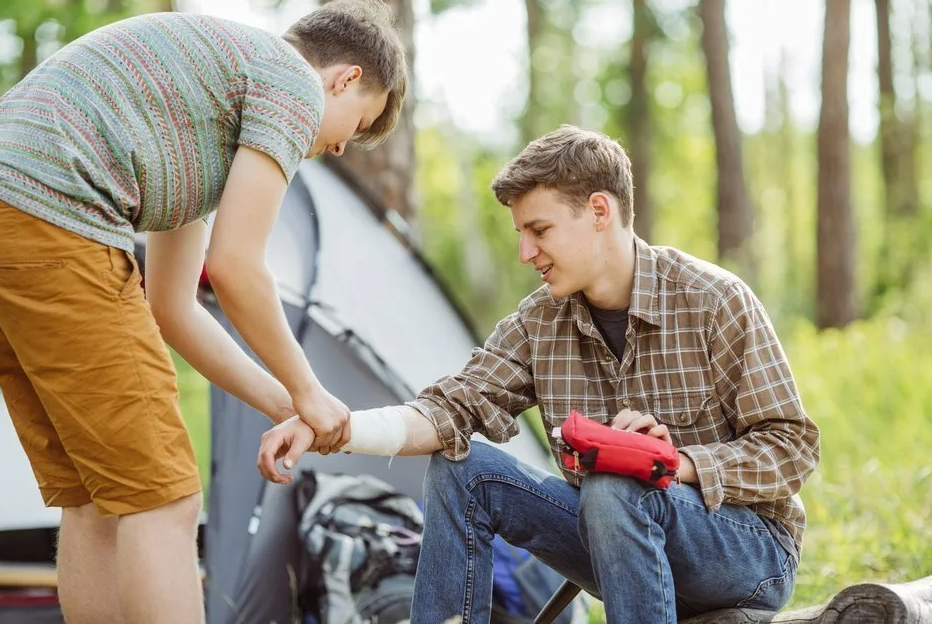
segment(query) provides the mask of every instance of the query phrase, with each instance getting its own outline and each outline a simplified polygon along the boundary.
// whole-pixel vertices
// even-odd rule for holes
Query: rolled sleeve
[[[470,449],[470,436],[477,431],[492,442],[504,443],[520,431],[516,416],[536,402],[533,379],[530,370],[530,350],[527,335],[517,314],[513,314],[500,322],[482,348],[475,349],[469,361],[458,374],[442,378],[422,391],[415,400],[406,404],[422,413],[434,424],[443,447],[442,454],[450,460],[459,461],[467,457]]]
[[[713,318],[710,334],[711,364],[723,410],[735,431],[736,439],[732,441],[684,447],[679,450],[695,463],[703,496],[708,508],[715,511],[722,503],[751,504],[786,499],[797,493],[817,465],[819,457],[819,434],[817,426],[805,413],[787,360],[770,321],[762,305],[745,284],[737,282],[730,286]]]

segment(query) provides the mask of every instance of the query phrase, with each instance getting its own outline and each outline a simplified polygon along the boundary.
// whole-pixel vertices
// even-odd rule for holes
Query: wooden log
[[[825,605],[787,612],[777,613],[747,609],[728,609],[709,613],[685,620],[680,624],[928,624],[932,624],[932,576],[902,584],[887,584],[867,583],[855,585],[842,590]]]

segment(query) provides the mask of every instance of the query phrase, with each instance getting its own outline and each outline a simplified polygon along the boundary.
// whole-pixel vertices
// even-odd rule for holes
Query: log
[[[684,620],[681,624],[905,624],[932,624],[932,575],[925,578],[902,584],[865,583],[848,587],[840,592],[824,605],[786,612],[777,613],[747,609],[728,609],[705,614]]]

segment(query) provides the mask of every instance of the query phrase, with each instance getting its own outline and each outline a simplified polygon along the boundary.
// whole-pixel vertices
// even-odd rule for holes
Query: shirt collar
[[[635,259],[634,275],[629,312],[629,316],[633,316],[658,327],[660,323],[660,316],[657,304],[658,296],[658,281],[656,273],[657,258],[654,250],[642,239],[634,237]],[[574,294],[571,298],[571,308],[579,328],[584,334],[592,336],[594,329],[594,323],[584,295],[581,291]]]
[[[660,314],[658,308],[659,289],[657,271],[657,258],[656,253],[645,241],[635,236],[635,247],[636,255],[632,293],[629,314],[656,326],[660,326]]]

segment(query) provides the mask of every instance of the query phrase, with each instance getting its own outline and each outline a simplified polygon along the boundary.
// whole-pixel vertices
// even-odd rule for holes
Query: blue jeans
[[[488,624],[492,603],[493,535],[498,534],[511,544],[526,550],[603,602],[608,622],[615,624],[674,624],[680,618],[727,607],[744,607],[776,611],[788,601],[792,590],[797,565],[756,514],[743,506],[723,505],[715,514],[708,511],[696,487],[676,484],[662,490],[627,477],[592,473],[578,490],[560,477],[539,470],[490,445],[474,442],[468,458],[454,463],[437,454],[432,457],[425,482],[425,530],[417,570],[411,624],[440,624],[454,615],[462,615],[464,624]]]

